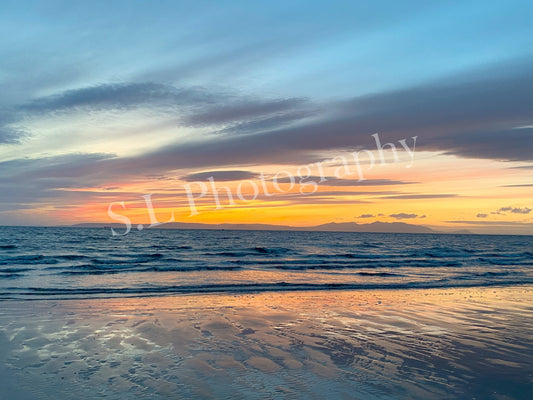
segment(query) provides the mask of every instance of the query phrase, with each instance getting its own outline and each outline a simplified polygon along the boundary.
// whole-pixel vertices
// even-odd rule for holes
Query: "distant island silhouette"
[[[447,232],[437,231],[425,226],[410,224],[402,222],[377,222],[365,224],[360,224],[353,222],[348,222],[338,223],[332,222],[314,226],[304,227],[297,227],[284,225],[262,224],[231,224],[227,223],[217,224],[190,223],[176,222],[162,224],[155,227],[157,229],[194,229],[217,230],[255,230],[278,231],[313,231],[336,232],[384,233],[428,233],[437,234],[441,233],[458,234],[474,234],[466,229]],[[82,223],[71,225],[72,227],[95,228],[104,228],[125,229],[124,224],[115,223],[111,224],[107,223]],[[132,224],[132,231],[139,225]],[[143,225],[144,229],[150,229],[148,225]]]

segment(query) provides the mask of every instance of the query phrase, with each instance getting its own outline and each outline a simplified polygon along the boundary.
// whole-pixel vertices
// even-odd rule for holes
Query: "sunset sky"
[[[175,221],[213,223],[261,223],[308,226],[332,222],[406,222],[446,231],[466,229],[479,233],[533,233],[533,7],[530,0],[462,1],[340,1],[318,2],[308,1],[102,1],[80,2],[54,1],[2,1],[0,20],[0,225],[61,225],[94,222],[111,223],[108,208],[136,223],[150,224],[145,198],[149,195],[159,221],[167,221],[173,212]],[[376,138],[397,148],[378,152]],[[218,209],[209,176],[220,191]],[[197,211],[192,213],[187,188],[191,191]],[[230,190],[234,201],[230,204],[224,186]],[[401,141],[415,152],[410,155]]]

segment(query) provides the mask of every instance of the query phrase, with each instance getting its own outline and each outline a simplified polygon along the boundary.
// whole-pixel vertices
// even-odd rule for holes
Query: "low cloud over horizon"
[[[420,215],[412,213],[400,213],[396,214],[392,214],[388,216],[398,220],[406,219],[425,218],[426,218],[426,215]]]

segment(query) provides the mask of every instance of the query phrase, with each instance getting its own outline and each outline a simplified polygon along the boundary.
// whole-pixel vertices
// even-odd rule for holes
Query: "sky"
[[[407,222],[446,231],[465,229],[478,233],[533,233],[533,55],[532,2],[524,0],[466,1],[261,1],[3,1],[0,24],[0,225],[64,225],[91,222],[112,223],[126,216],[134,224],[174,221],[212,223],[262,223],[309,226],[332,222]]]

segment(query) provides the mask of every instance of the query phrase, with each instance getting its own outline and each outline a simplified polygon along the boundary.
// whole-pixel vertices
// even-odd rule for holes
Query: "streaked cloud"
[[[514,208],[509,212],[516,214],[529,214],[532,210],[532,209],[525,207],[523,208]]]
[[[293,177],[282,177],[275,179],[279,183],[289,183],[293,180],[298,183],[300,180],[309,181],[313,181],[318,183],[322,186],[334,186],[338,187],[345,186],[380,186],[403,185],[417,183],[415,182],[385,179],[367,179],[360,181],[356,176],[352,179],[343,178],[339,178],[332,176],[305,176],[303,173],[304,179],[297,175]]]
[[[429,199],[450,198],[456,197],[459,195],[455,194],[398,194],[400,195],[384,196],[384,198],[393,199],[411,199],[415,200],[420,199]]]
[[[500,187],[533,187],[533,184],[516,184],[512,185],[506,185]]]
[[[63,111],[76,108],[90,109],[122,109],[147,104],[154,106],[164,102],[175,105],[186,104],[209,103],[217,100],[215,96],[207,91],[196,88],[178,88],[168,85],[147,82],[143,83],[123,83],[107,84],[70,90],[53,95],[36,99],[20,106],[19,110],[38,113]]]
[[[382,143],[392,143],[407,157],[397,142],[405,138],[412,148],[417,136],[414,168],[375,165],[366,180],[349,179],[349,174],[337,178],[331,168],[294,181],[319,183],[316,194],[285,193],[276,198],[262,197],[252,207],[310,206],[306,216],[324,219],[339,211],[347,219],[386,216],[397,219],[422,218],[445,220],[443,204],[454,202],[451,209],[468,208],[468,216],[477,214],[476,200],[494,199],[486,215],[503,214],[515,217],[531,214],[522,187],[530,187],[525,174],[533,160],[533,84],[530,30],[531,4],[512,7],[502,3],[485,7],[481,0],[440,4],[428,2],[374,4],[361,2],[331,3],[242,2],[230,7],[218,3],[109,5],[88,2],[74,9],[53,0],[30,8],[9,2],[0,17],[6,39],[0,45],[2,63],[0,109],[0,210],[47,210],[61,208],[84,214],[83,201],[101,206],[116,196],[137,199],[148,190],[156,195],[172,192],[179,204],[185,198],[176,185],[210,178],[224,183],[258,179],[257,171],[264,171],[270,185],[277,170],[290,170],[360,149],[377,150],[371,134],[379,133]],[[508,188],[499,201],[487,189],[503,185]],[[386,206],[362,209],[350,205],[366,202]],[[477,184],[481,163],[490,171]],[[450,31],[449,18],[461,15]],[[290,183],[289,178],[278,178],[277,184]],[[495,23],[504,24],[506,29],[494,29]]]
[[[493,214],[505,214],[509,212],[509,213],[518,214],[528,214],[533,210],[527,207],[520,208],[522,207],[514,207],[508,206],[506,207],[502,207],[497,210],[493,212],[490,213]]]
[[[398,213],[394,214],[391,214],[388,216],[399,220],[404,219],[425,218],[424,217],[426,216],[419,216],[418,214],[410,213]]]
[[[198,113],[186,117],[183,122],[193,125],[216,125],[232,123],[236,122],[241,123],[260,117],[261,118],[268,116],[279,114],[284,114],[289,110],[301,107],[307,102],[303,99],[293,98],[295,99],[283,99],[271,101],[259,101],[257,100],[245,102],[238,101],[231,105],[225,104],[216,104]]]
[[[513,129],[532,121],[533,95],[529,89],[533,82],[529,69],[532,65],[521,62],[517,65],[507,65],[458,77],[408,89],[359,98],[323,107],[323,112],[315,117],[313,122],[301,123],[297,127],[269,130],[264,127],[260,132],[237,137],[222,137],[171,146],[140,156],[135,162],[142,164],[148,159],[157,158],[159,165],[167,164],[176,168],[233,165],[255,162],[276,163],[305,163],[320,160],[319,151],[362,147],[372,149],[376,145],[368,138],[371,133],[379,132],[384,141],[391,142],[418,135],[417,150],[439,151],[464,157],[488,158],[502,160],[531,160],[533,156],[529,149],[533,147],[533,128]],[[458,109],[456,105],[465,103]]]
[[[372,214],[362,214],[357,217],[355,218],[372,218],[376,216]]]
[[[505,226],[513,226],[527,228],[533,228],[533,224],[513,221],[491,221],[469,220],[451,220],[449,221],[444,221],[447,223],[471,225],[482,225]]]
[[[200,181],[204,181],[212,177],[216,181],[234,181],[254,179],[258,178],[259,174],[250,171],[236,170],[229,170],[225,171],[209,171],[190,174],[181,178],[187,182]]]

